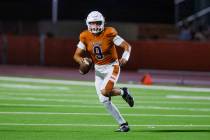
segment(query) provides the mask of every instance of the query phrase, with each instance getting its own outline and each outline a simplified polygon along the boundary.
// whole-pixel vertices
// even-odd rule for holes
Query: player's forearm
[[[123,55],[122,53],[122,58],[123,58],[128,61],[129,57],[130,57],[131,49],[131,48],[130,44],[125,41],[121,44],[121,46],[124,50]]]
[[[74,58],[75,61],[79,64],[81,64],[83,59],[80,55],[75,54],[73,58]]]

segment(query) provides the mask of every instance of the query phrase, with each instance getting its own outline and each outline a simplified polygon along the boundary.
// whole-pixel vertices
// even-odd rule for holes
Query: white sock
[[[124,92],[121,88],[120,91],[120,95],[123,96]]]
[[[122,116],[117,108],[111,101],[108,101],[103,103],[106,108],[109,112],[116,120],[119,124],[121,124],[126,123],[126,122]]]

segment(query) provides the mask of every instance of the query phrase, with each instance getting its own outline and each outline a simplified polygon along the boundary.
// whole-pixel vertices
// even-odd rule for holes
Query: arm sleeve
[[[117,46],[118,46],[125,40],[122,38],[118,35],[116,35],[113,39],[114,44]]]
[[[77,43],[77,47],[81,49],[86,50],[86,47],[84,42],[85,42],[84,34],[82,32],[79,37],[79,41],[80,40],[78,44]]]
[[[108,32],[108,36],[112,38],[113,42],[116,46],[118,46],[125,40],[119,36],[117,30],[116,29],[112,27],[108,27],[107,32]]]
[[[79,41],[79,44],[78,42],[77,47],[81,49],[86,50],[85,44],[81,41]]]

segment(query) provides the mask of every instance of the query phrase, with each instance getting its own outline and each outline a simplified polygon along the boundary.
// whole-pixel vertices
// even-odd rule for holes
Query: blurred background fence
[[[210,62],[209,64],[210,56],[210,42],[195,42],[183,41],[161,40],[137,40],[135,41],[129,41],[133,48],[131,57],[129,62],[125,69],[129,70],[148,69],[178,70],[210,71]],[[78,40],[66,38],[50,37],[24,36],[20,36],[9,35],[5,36],[1,36],[0,40],[1,40],[0,48],[1,52],[0,63],[3,64],[28,65],[39,65],[54,66],[73,67],[77,66],[73,60],[73,56]]]
[[[153,0],[145,1],[133,0],[132,3],[116,0],[104,2],[100,2],[93,0],[85,2],[81,5],[81,1],[72,2],[67,0],[48,0],[44,1],[40,0],[17,1],[7,0],[0,1],[0,64],[25,65],[57,66],[74,68],[77,67],[72,57],[79,39],[79,33],[86,28],[84,19],[91,10],[100,10],[105,16],[107,21],[106,26],[112,26],[116,28],[121,36],[127,40],[133,47],[131,58],[128,64],[125,68],[127,70],[152,69],[173,70],[210,71],[210,20],[209,16],[210,12],[210,0],[169,0],[165,1],[159,0]]]

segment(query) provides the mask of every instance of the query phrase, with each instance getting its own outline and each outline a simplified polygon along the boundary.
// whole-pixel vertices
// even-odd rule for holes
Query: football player
[[[106,108],[116,120],[120,126],[117,131],[122,132],[126,132],[130,130],[128,123],[122,116],[117,108],[111,101],[111,96],[121,96],[128,103],[130,107],[134,107],[134,100],[130,93],[126,87],[120,88],[114,87],[119,77],[120,73],[120,66],[124,66],[127,62],[129,58],[131,51],[131,47],[129,43],[125,41],[122,37],[119,36],[115,28],[111,27],[104,27],[105,21],[104,17],[99,11],[93,11],[88,14],[86,21],[86,24],[89,30],[85,30],[80,33],[79,42],[76,50],[74,56],[75,61],[80,64],[84,63],[83,55],[85,51],[89,53],[94,64],[95,72],[95,86],[97,94],[101,103],[103,103]],[[119,60],[117,55],[116,47],[121,47],[124,51],[121,58]]]

